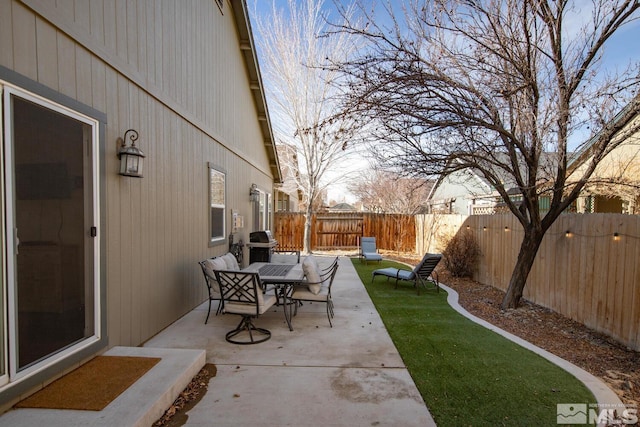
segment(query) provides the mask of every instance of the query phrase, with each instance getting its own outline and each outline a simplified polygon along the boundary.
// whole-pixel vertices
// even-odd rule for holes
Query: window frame
[[[272,229],[273,207],[273,202],[272,193],[268,192],[266,196],[267,211],[266,224],[266,229],[270,230]]]
[[[272,225],[272,217],[273,213],[272,200],[272,193],[266,191],[258,188],[259,195],[259,199],[257,203],[257,211],[256,209],[257,218],[256,222],[258,230],[270,230]]]
[[[208,193],[208,202],[207,207],[208,211],[207,215],[208,221],[208,247],[219,245],[226,242],[226,232],[227,228],[226,223],[226,209],[227,200],[226,195],[227,191],[226,184],[226,177],[227,173],[221,168],[216,166],[210,162],[207,163]],[[214,203],[214,179],[214,174],[222,177],[222,203]],[[222,220],[221,234],[216,234],[214,237],[214,220],[213,209],[222,209],[222,215],[218,215],[217,218],[221,218]]]

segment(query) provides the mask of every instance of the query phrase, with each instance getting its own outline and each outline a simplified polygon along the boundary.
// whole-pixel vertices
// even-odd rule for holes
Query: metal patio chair
[[[332,285],[339,265],[337,256],[330,266],[323,270],[316,270],[316,274],[306,274],[306,280],[295,287],[290,299],[295,305],[294,315],[297,314],[298,307],[303,301],[312,302],[318,302],[325,303],[327,315],[331,328],[333,324],[331,320],[334,316],[334,307],[331,292]],[[312,289],[319,286],[319,289],[317,293]]]
[[[228,342],[244,345],[261,343],[268,340],[271,336],[271,332],[267,329],[255,327],[252,320],[263,314],[277,302],[276,296],[272,294],[264,294],[261,285],[258,273],[251,272],[216,270],[215,275],[222,291],[223,305],[223,312],[242,316],[241,321],[235,329],[227,333],[225,337]],[[236,337],[246,331],[250,339],[244,341]]]
[[[204,323],[207,324],[210,314],[212,301],[219,301],[218,307],[216,311],[216,315],[220,314],[222,311],[223,304],[221,291],[215,275],[215,270],[224,270],[227,268],[224,259],[217,257],[207,259],[198,262],[201,267],[205,280],[208,292],[208,301],[209,303],[207,316]]]

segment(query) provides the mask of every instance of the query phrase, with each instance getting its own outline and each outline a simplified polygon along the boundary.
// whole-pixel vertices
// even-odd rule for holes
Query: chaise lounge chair
[[[361,247],[360,256],[361,260],[369,261],[376,261],[380,262],[382,260],[382,256],[378,252],[376,246],[376,237],[361,237]]]
[[[433,284],[437,292],[439,292],[439,283],[437,274],[434,270],[437,265],[442,258],[442,254],[436,254],[426,253],[422,259],[413,270],[407,270],[390,267],[373,271],[372,276],[372,283],[377,275],[386,276],[388,281],[391,278],[395,278],[395,287],[397,288],[399,280],[413,282],[419,295],[419,286],[421,285],[427,288],[427,283],[429,282]]]

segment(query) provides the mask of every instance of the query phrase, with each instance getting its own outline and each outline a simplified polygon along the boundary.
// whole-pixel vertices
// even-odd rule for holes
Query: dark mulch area
[[[469,279],[452,277],[447,271],[439,269],[439,280],[459,293],[459,304],[472,314],[576,365],[600,378],[617,393],[623,403],[631,405],[640,405],[640,352],[634,351],[608,337],[551,310],[524,300],[520,307],[514,310],[501,310],[499,306],[505,293],[493,287]],[[403,256],[387,252],[386,257],[413,265],[420,261],[420,257]]]
[[[211,364],[206,364],[192,380],[184,390],[167,410],[162,417],[153,424],[153,427],[174,427],[183,426],[186,422],[188,418],[187,412],[196,405],[202,398],[207,391],[210,379],[216,375],[217,369],[215,365]]]

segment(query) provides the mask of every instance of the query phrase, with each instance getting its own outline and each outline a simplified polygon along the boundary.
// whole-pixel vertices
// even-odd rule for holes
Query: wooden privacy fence
[[[304,215],[299,213],[285,212],[278,212],[274,214],[274,222],[272,232],[273,237],[278,241],[278,249],[287,250],[303,250],[303,240],[305,220]],[[314,237],[312,233],[312,247],[313,249]]]
[[[347,249],[357,247],[358,243],[358,237],[362,236],[363,228],[363,215],[360,213],[327,213],[313,215],[312,230],[312,236],[316,237],[312,248],[318,250],[324,250],[336,248]]]
[[[524,291],[524,297],[528,300],[549,308],[598,331],[613,337],[633,349],[640,351],[640,215],[604,214],[565,214],[560,217],[547,233],[539,250]],[[482,283],[489,284],[503,290],[507,288],[523,236],[522,228],[513,215],[502,215],[460,216],[456,215],[421,215],[416,218],[417,237],[416,242],[417,252],[441,252],[444,244],[453,233],[468,232],[476,236],[482,252],[480,264],[474,279]]]
[[[403,252],[413,252],[415,248],[416,234],[415,217],[408,215],[360,213],[320,213],[312,215],[311,234],[311,250],[339,249],[346,250],[355,250],[359,245],[359,237],[366,236],[375,236],[378,248]],[[305,219],[303,214],[299,213],[277,212],[274,218],[273,236],[278,242],[278,248],[288,250],[302,250]]]
[[[615,214],[566,214],[561,216],[546,234],[538,253],[524,291],[524,298],[551,309],[612,337],[633,349],[640,350],[640,224],[640,216]],[[476,237],[482,253],[475,280],[506,291],[523,236],[522,228],[513,215],[421,215],[415,216],[360,213],[315,214],[312,219],[311,249],[357,249],[359,236],[376,236],[378,249],[417,253],[442,252],[448,240],[457,233],[470,232]],[[298,213],[276,213],[273,234],[282,249],[303,250],[304,215]]]

